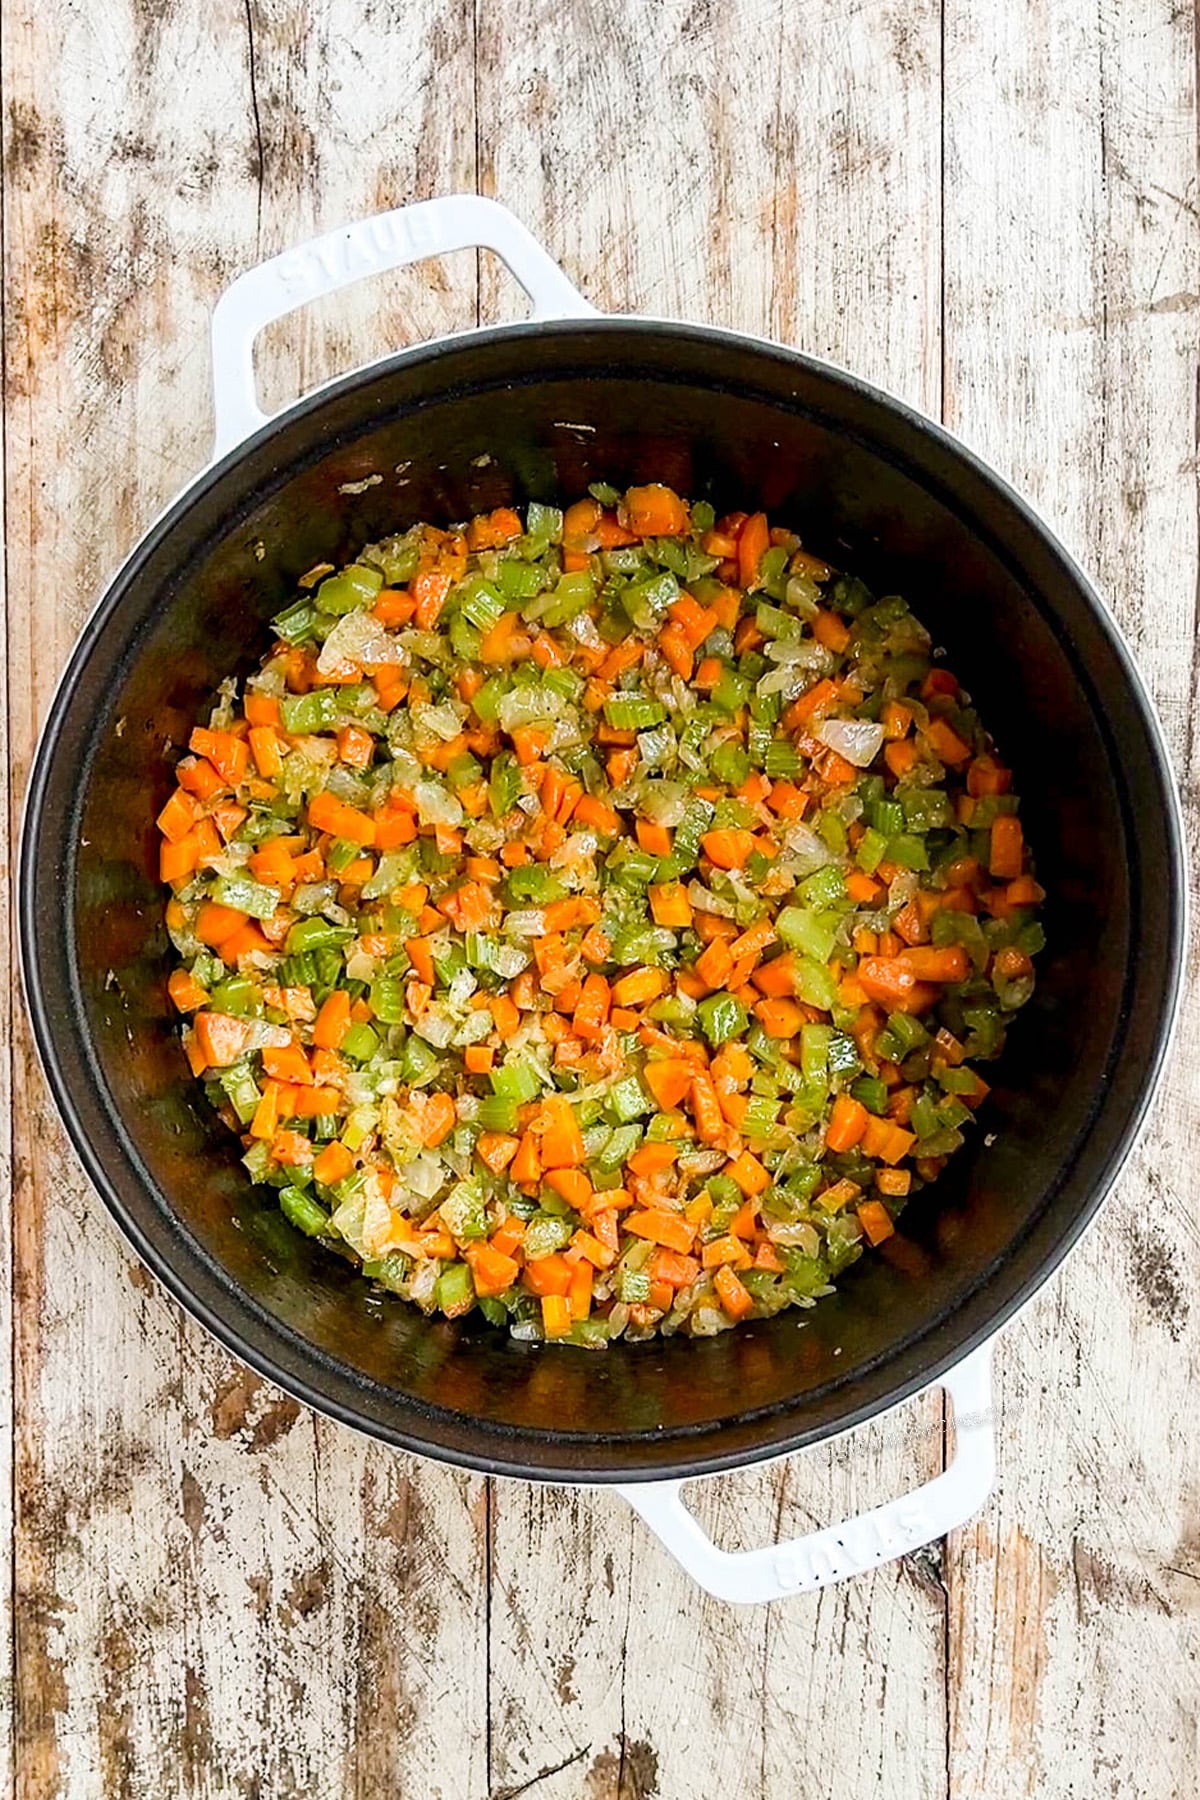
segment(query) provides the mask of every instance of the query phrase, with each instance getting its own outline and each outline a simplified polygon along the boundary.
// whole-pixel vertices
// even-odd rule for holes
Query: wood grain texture
[[[1056,8],[1052,30],[1018,10],[947,6],[946,403],[949,420],[1037,502],[1101,584],[1149,679],[1185,791],[1189,843],[1197,839],[1196,287],[1198,253],[1194,15],[1165,0],[1123,0],[1101,9]],[[1000,1493],[949,1560],[952,1794],[1055,1797],[1194,1794],[1200,1768],[1200,1494],[1191,1447],[1200,1371],[1196,1066],[1200,1028],[1193,943],[1192,980],[1174,1058],[1149,1128],[1112,1201],[1067,1267],[1005,1338],[1000,1353]]]
[[[713,320],[830,355],[949,422],[1032,495],[1103,583],[1154,687],[1197,831],[1197,318],[1200,314],[1194,15],[1176,0],[1056,0],[1054,7],[976,7],[959,0],[583,0],[511,11],[460,0],[1,0],[5,470],[9,805],[19,809],[38,723],[74,637],[107,573],[208,452],[207,311],[234,272],[308,234],[409,199],[477,187],[512,204],[599,306]],[[1001,1345],[1001,1491],[961,1538],[843,1588],[752,1613],[706,1601],[615,1498],[485,1482],[385,1452],[311,1416],[209,1344],[131,1261],[64,1145],[16,1006],[11,1063],[0,1040],[0,1107],[11,1120],[13,1281],[13,1459],[15,1619],[14,1759],[0,1758],[0,1790],[31,1800],[399,1797],[403,1800],[686,1800],[704,1790],[755,1800],[853,1800],[886,1788],[903,1800],[1192,1794],[1200,1764],[1200,1501],[1191,1428],[1200,1358],[1196,1096],[1200,1008],[1193,985],[1174,1062],[1151,1129],[1097,1230]],[[514,312],[514,284],[469,254],[352,289],[265,335],[261,388],[269,405],[399,342]],[[729,1545],[828,1522],[911,1485],[941,1465],[942,1409],[928,1401],[785,1467],[700,1485],[694,1500],[708,1528]]]

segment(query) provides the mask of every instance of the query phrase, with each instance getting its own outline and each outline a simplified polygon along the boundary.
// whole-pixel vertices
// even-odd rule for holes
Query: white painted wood
[[[369,211],[475,186],[515,207],[594,302],[762,330],[840,361],[947,419],[1033,494],[1104,582],[1154,684],[1172,746],[1195,791],[1197,188],[1192,10],[1161,0],[1007,8],[895,1],[671,0],[507,9],[423,0],[402,8],[291,0],[3,0],[3,221],[10,800],[19,806],[38,720],[77,628],[106,574],[208,451],[207,313],[225,281],[255,259]],[[1196,1068],[1200,1019],[1194,989],[1157,1121],[1104,1223],[1000,1349],[1001,1497],[948,1551],[759,1614],[729,1610],[693,1589],[616,1498],[489,1484],[384,1452],[312,1417],[231,1364],[136,1269],[66,1151],[18,1017],[13,1054],[16,1758],[0,1789],[34,1800],[413,1795],[458,1800],[689,1800],[694,1794],[934,1797],[1184,1795],[1196,1785],[1199,1541],[1192,1426],[1198,1361]],[[518,310],[513,287],[468,253],[347,291],[264,335],[261,388],[268,406],[395,343]],[[941,1409],[929,1402],[784,1468],[706,1483],[695,1499],[706,1528],[728,1546],[813,1528],[891,1496],[941,1467]]]
[[[1032,11],[952,4],[947,6],[946,403],[949,419],[1037,500],[1099,579],[1150,680],[1188,796],[1191,842],[1196,840],[1196,362],[1197,254],[1194,22],[1192,10],[1156,0]],[[1001,1350],[1000,1498],[950,1554],[950,1790],[953,1795],[1143,1796],[1156,1800],[1194,1792],[1199,1759],[1200,1539],[1193,1445],[1199,1356],[1197,1060],[1200,1020],[1194,976],[1172,1068],[1148,1135],[1098,1226]]]

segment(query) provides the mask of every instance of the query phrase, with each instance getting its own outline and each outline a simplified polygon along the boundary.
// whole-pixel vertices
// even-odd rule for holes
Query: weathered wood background
[[[108,572],[208,453],[207,314],[224,283],[246,265],[313,232],[409,199],[476,187],[513,205],[599,305],[730,323],[842,360],[948,422],[1034,497],[1102,583],[1150,678],[1196,825],[1197,359],[1200,283],[1195,12],[1185,0],[525,0],[3,0],[3,348],[9,783],[0,798],[17,818],[37,726],[74,635]],[[13,1348],[0,1502],[13,1529],[3,1778],[22,1800],[389,1796],[410,1800],[687,1800],[702,1792],[748,1800],[1192,1796],[1200,1779],[1200,1484],[1195,1443],[1200,1366],[1200,1004],[1194,991],[1152,1128],[1101,1223],[998,1351],[1001,1486],[981,1519],[940,1551],[766,1611],[733,1611],[700,1597],[616,1500],[492,1484],[386,1453],[317,1420],[228,1360],[145,1278],[84,1183],[46,1100],[10,973],[12,1052],[0,1061],[0,1114],[11,1119],[12,1206],[0,1237],[11,1264],[0,1342]],[[365,287],[290,321],[263,345],[264,386],[278,404],[314,380],[408,339],[502,315],[512,292],[469,256]],[[823,1454],[705,1489],[706,1518],[728,1540],[831,1520],[929,1472],[941,1458],[940,1411],[931,1402]]]

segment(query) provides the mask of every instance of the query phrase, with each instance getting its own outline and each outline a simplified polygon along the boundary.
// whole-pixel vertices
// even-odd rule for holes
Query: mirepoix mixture
[[[905,601],[828,567],[761,512],[722,516],[655,483],[621,492],[600,482],[568,507],[503,508],[447,530],[422,523],[305,577],[253,676],[223,683],[206,724],[196,726],[159,822],[169,931],[179,959],[169,983],[193,1073],[245,1145],[245,1166],[297,1228],[358,1262],[365,1278],[451,1319],[477,1310],[518,1337],[587,1346],[678,1331],[704,1336],[815,1301],[866,1247],[885,1245],[908,1198],[938,1175],[989,1093],[976,1066],[998,1055],[1010,1015],[1028,999],[1043,931],[1015,794],[969,702]]]

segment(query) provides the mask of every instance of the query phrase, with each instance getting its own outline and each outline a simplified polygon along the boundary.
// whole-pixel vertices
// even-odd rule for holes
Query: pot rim
[[[19,965],[38,1058],[65,1129],[86,1174],[127,1241],[173,1298],[229,1352],[313,1411],[396,1448],[481,1473],[570,1486],[604,1486],[683,1479],[750,1467],[838,1437],[922,1392],[999,1332],[1046,1284],[1097,1217],[1145,1128],[1178,1023],[1189,906],[1181,803],[1157,710],[1118,626],[1086,575],[1035,508],[975,451],[929,415],[842,366],[753,333],[646,316],[597,314],[573,319],[525,321],[445,335],[371,360],[312,389],[198,472],[149,525],[109,580],[84,624],[56,686],[39,738],[24,801],[16,885]],[[1170,931],[1165,992],[1141,1084],[1100,1183],[1033,1273],[980,1324],[928,1358],[916,1373],[879,1386],[891,1357],[881,1357],[846,1378],[860,1384],[875,1377],[876,1392],[850,1407],[833,1427],[798,1425],[760,1444],[687,1456],[688,1437],[720,1434],[713,1425],[673,1430],[668,1440],[678,1452],[652,1467],[606,1461],[618,1444],[603,1433],[558,1433],[480,1423],[494,1454],[428,1438],[373,1419],[321,1392],[205,1301],[135,1222],[82,1125],[57,1054],[56,1031],[42,992],[36,910],[34,852],[62,724],[83,674],[129,583],[152,552],[171,535],[195,501],[284,428],[401,366],[427,361],[433,366],[469,345],[600,332],[730,343],[819,376],[851,394],[882,405],[932,441],[998,495],[1086,602],[1118,663],[1141,720],[1163,795],[1169,844]],[[222,1276],[244,1316],[307,1363],[334,1362]],[[504,1453],[505,1448],[566,1441],[601,1459],[601,1466],[556,1468]],[[912,1340],[932,1342],[952,1328],[953,1313]],[[415,1410],[432,1420],[467,1418],[413,1401]],[[787,1405],[774,1405],[760,1417],[787,1416]],[[211,1262],[199,1245],[189,1245],[187,1254]]]

